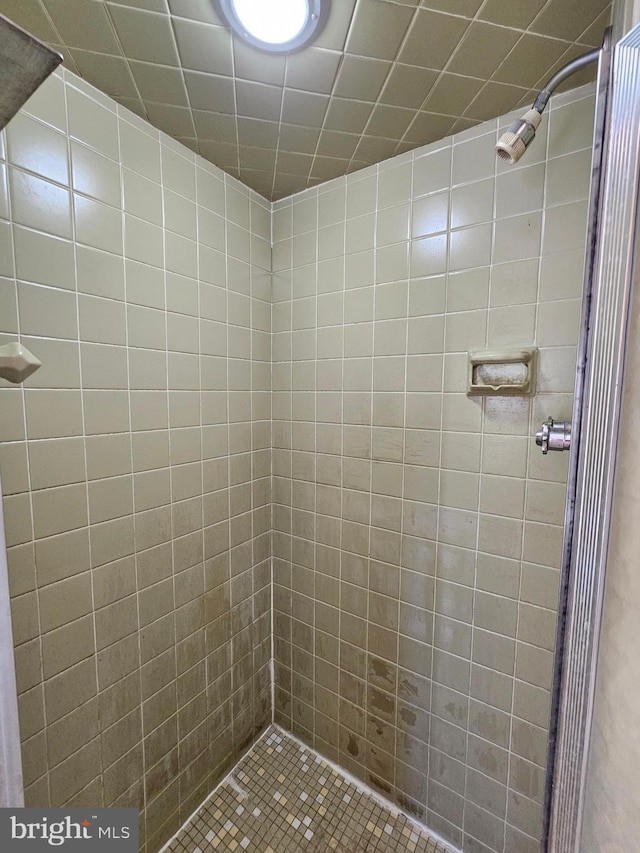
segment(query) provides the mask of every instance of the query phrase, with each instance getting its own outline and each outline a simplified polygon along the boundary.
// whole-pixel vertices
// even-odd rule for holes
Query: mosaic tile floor
[[[207,853],[231,851],[257,853],[331,853],[374,853],[449,853],[447,848],[430,837],[403,815],[395,815],[371,796],[349,781],[311,750],[301,745],[276,727],[271,727],[261,738],[165,849],[165,853]]]

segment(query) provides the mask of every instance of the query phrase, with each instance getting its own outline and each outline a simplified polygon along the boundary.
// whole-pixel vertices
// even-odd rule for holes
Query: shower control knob
[[[540,430],[536,434],[536,444],[542,448],[542,453],[546,455],[549,450],[560,451],[569,449],[571,442],[571,423],[566,421],[554,421],[550,416],[547,421],[543,423]]]

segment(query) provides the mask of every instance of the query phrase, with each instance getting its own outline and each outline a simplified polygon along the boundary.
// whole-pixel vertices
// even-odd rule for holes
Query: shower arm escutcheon
[[[545,456],[549,450],[561,451],[570,449],[571,441],[571,422],[567,421],[555,421],[550,417],[542,425],[540,430],[536,434],[536,444],[542,448],[542,452]]]

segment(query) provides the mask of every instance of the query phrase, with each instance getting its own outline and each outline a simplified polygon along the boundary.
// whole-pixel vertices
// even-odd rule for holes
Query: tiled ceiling
[[[286,55],[265,54],[239,41],[223,24],[212,0],[0,0],[0,12],[62,52],[67,66],[107,94],[272,200],[406,151],[528,103],[550,75],[572,57],[600,45],[610,15],[609,0],[332,0],[326,25],[311,47]],[[584,83],[593,71],[576,74],[569,85]]]

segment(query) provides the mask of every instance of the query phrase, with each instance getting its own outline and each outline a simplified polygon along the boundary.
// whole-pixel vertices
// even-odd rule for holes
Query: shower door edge
[[[0,481],[0,769],[0,808],[20,808],[24,806],[23,778],[21,754],[14,653],[5,532],[2,508],[2,486]]]
[[[580,443],[585,403],[585,387],[590,340],[591,317],[596,263],[596,245],[604,171],[608,98],[611,81],[611,31],[608,30],[603,41],[603,48],[598,64],[593,139],[593,149],[587,223],[581,311],[576,361],[576,375],[573,396],[573,408],[571,421],[572,437],[568,468],[566,501],[559,586],[553,674],[545,785],[542,817],[541,852],[550,852],[550,827],[552,816],[552,803],[557,779],[562,773],[561,766],[556,767],[563,686],[570,664],[565,658],[565,646],[568,641],[569,601],[571,596],[573,539],[577,509],[577,495],[579,487]]]
[[[601,59],[593,150],[602,142],[601,171],[595,154],[590,206],[582,322],[574,405],[579,431],[570,463],[552,708],[541,850],[545,853],[579,853],[582,812],[594,695],[614,479],[636,227],[638,177],[640,173],[640,25],[620,40],[611,53],[611,73],[605,77]],[[604,127],[604,137],[597,135]]]

